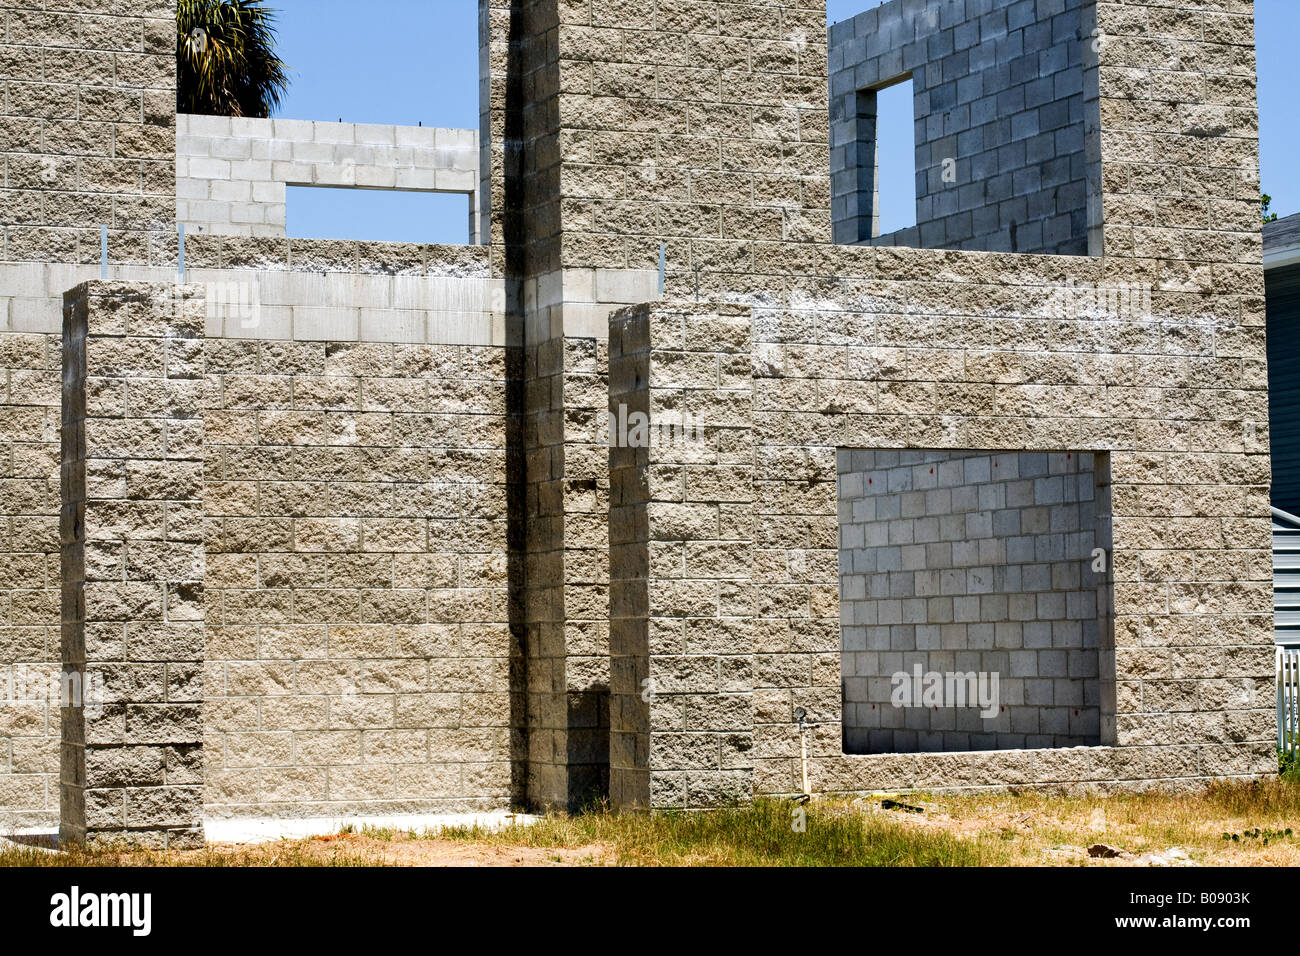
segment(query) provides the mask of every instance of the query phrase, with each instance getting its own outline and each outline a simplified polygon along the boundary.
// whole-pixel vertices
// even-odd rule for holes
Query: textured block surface
[[[1095,0],[1097,34],[1055,32],[1076,7],[1061,0],[903,3],[940,16],[924,67],[944,89],[926,121],[959,124],[987,35],[1026,108],[972,111],[970,132],[993,125],[1012,174],[988,169],[957,186],[958,218],[974,184],[991,190],[972,214],[1021,222],[1018,201],[1079,153],[1056,104],[1078,95],[1056,82],[1096,54],[1096,130],[1085,124],[1084,161],[1100,170],[1087,218],[1091,256],[1028,255],[1029,233],[1018,253],[833,245],[830,73],[824,5],[693,0],[482,0],[481,248],[190,235],[187,268],[234,294],[208,315],[197,406],[209,427],[199,454],[154,471],[97,475],[115,532],[152,527],[202,462],[204,622],[222,638],[206,647],[204,805],[213,812],[288,815],[517,802],[572,807],[608,788],[620,803],[693,805],[800,788],[798,708],[806,710],[812,788],[848,792],[909,787],[1181,787],[1274,771],[1268,494],[1269,470],[1251,5]],[[1110,458],[1113,515],[1114,650],[1098,645],[1099,746],[940,753],[844,754],[837,460],[840,450],[1041,453],[1078,449]],[[177,266],[176,185],[171,11],[132,1],[88,13],[9,7],[0,66],[8,91],[0,350],[6,390],[0,412],[1,669],[54,672],[61,578],[107,623],[143,625],[123,665],[195,660],[174,632],[198,621],[200,602],[151,564],[57,572],[55,560],[59,316],[49,300],[99,272],[99,224],[109,225],[109,277],[169,281]],[[142,666],[125,687],[142,698],[97,742],[72,761],[70,817],[108,828],[182,828],[154,799],[185,814],[193,770],[165,737],[194,729]],[[683,470],[680,490],[639,485],[637,460],[612,460],[601,430],[611,391],[688,403],[647,413],[709,411],[731,436],[707,461],[664,461]],[[49,820],[59,779],[50,696],[11,694],[0,708],[0,803],[15,821]],[[183,406],[144,348],[118,357],[128,386],[93,398],[126,403],[93,438],[148,462]],[[677,316],[678,341],[637,340],[657,383],[621,379],[607,345],[611,309],[643,302],[645,315]],[[224,204],[245,205],[223,173],[262,177],[267,159],[242,155],[234,122],[224,155],[199,165]],[[383,131],[355,129],[353,145],[388,149]],[[1042,41],[998,54],[1000,30]],[[730,340],[722,315],[749,328],[745,346]],[[626,507],[643,509],[644,525],[619,526]],[[1028,157],[1050,129],[1054,156]],[[466,475],[450,494],[426,491]]]
[[[1109,566],[1109,536],[1109,483],[1091,454],[839,450],[838,457],[844,752],[875,753],[1059,747],[1100,744],[1100,648],[1111,650]],[[945,683],[927,707],[915,674],[918,666],[923,681],[941,675]]]
[[[502,348],[365,343],[226,340],[208,343],[206,362],[208,481],[206,488],[209,605],[207,806],[209,814],[293,816],[490,809],[510,801],[512,765],[511,633],[508,625],[506,391],[508,352]]]
[[[917,4],[894,0],[834,25],[829,33],[832,215],[835,242],[1026,253],[1085,254],[1089,249],[1089,216],[1100,193],[1098,72],[1099,38],[1094,0],[1066,0],[1043,4],[995,0],[975,4],[946,0]],[[877,90],[906,78],[911,81],[915,137],[907,144],[886,144],[890,153],[912,156],[916,197],[914,225],[882,235],[879,226],[878,187]]]
[[[145,845],[183,848],[202,844],[203,786],[204,533],[203,290],[190,286],[87,283],[69,292],[66,302],[62,431],[62,666],[76,681],[62,702],[61,841],[124,840]]]

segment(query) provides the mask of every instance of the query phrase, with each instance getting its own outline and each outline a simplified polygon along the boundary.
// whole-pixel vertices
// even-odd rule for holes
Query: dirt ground
[[[970,842],[1001,843],[1006,865],[1023,866],[1059,865],[1140,867],[1217,866],[1300,866],[1300,817],[1264,800],[1253,810],[1216,806],[1214,801],[1199,802],[1194,796],[1073,799],[1064,800],[1032,795],[980,797],[938,796],[913,801],[922,813],[883,808],[877,799],[853,800],[847,807],[855,812],[888,816],[914,831],[940,830]]]
[[[577,848],[543,848],[424,838],[407,838],[379,839],[361,834],[340,834],[293,841],[292,846],[296,865],[315,863],[337,866],[343,859],[350,859],[361,865],[432,867],[537,867],[605,865],[612,860],[608,848],[599,845]],[[247,855],[262,856],[268,852],[274,853],[273,845],[260,845],[211,843],[207,851],[186,851],[196,855],[204,852],[237,858]]]
[[[884,808],[879,797],[825,805],[822,812],[861,815],[887,822],[919,835],[938,831],[987,848],[999,864],[1017,866],[1193,867],[1198,866],[1300,866],[1300,837],[1287,834],[1286,816],[1213,812],[1213,806],[1189,807],[1185,801],[1148,801],[1140,806],[1123,801],[1053,801],[1048,798],[1002,796],[989,798],[933,797],[912,803],[924,812]],[[576,846],[529,846],[498,834],[484,841],[402,836],[381,839],[361,832],[292,841],[285,849],[303,861],[337,865],[345,860],[359,865],[524,867],[618,865],[618,848],[602,843]],[[206,852],[232,858],[275,854],[275,845],[212,844]]]
[[[1185,866],[1300,866],[1300,838],[1285,836],[1286,821],[1270,819],[1261,829],[1235,814],[1208,814],[1193,822],[1172,811],[1163,815],[1132,814],[1122,805],[1054,807],[1048,802],[1026,808],[1023,800],[981,801],[975,806],[960,798],[949,801],[939,798],[916,802],[922,813],[882,809],[880,800],[860,800],[828,810],[883,818],[916,833],[941,831],[967,842],[991,845],[1006,866],[1045,866],[1176,867]],[[297,863],[446,867],[469,866],[508,867],[617,865],[616,848],[600,843],[578,846],[527,846],[507,842],[401,836],[378,838],[362,833],[346,833],[285,842],[283,848]],[[203,851],[176,854],[178,864],[187,856],[205,853],[264,865],[277,854],[278,844],[215,844]],[[1276,836],[1242,837],[1256,829],[1275,831]],[[1223,834],[1238,834],[1238,840],[1224,839]]]

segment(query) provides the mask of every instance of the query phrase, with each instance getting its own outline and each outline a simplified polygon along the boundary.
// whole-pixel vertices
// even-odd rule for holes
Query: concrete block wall
[[[1104,258],[831,247],[829,152],[822,3],[791,8],[708,2],[665,8],[648,0],[562,4],[485,3],[494,217],[524,216],[546,234],[520,240],[522,284],[562,269],[604,268],[661,238],[667,244],[667,298],[747,304],[754,309],[755,462],[766,493],[757,497],[756,550],[774,558],[755,579],[762,591],[791,596],[756,625],[786,643],[755,685],[755,790],[786,793],[797,786],[797,705],[824,716],[813,734],[815,787],[853,791],[887,786],[1086,785],[1189,785],[1217,774],[1267,772],[1272,760],[1268,714],[1267,544],[1258,491],[1267,481],[1267,447],[1257,426],[1242,440],[1237,425],[1261,423],[1261,269],[1245,193],[1255,185],[1250,11],[1097,0],[1102,228],[1088,218]],[[1014,451],[1083,448],[1110,451],[1116,474],[1139,484],[1180,483],[1173,462],[1188,463],[1208,487],[1196,505],[1171,490],[1167,514],[1142,492],[1116,504],[1116,547],[1177,551],[1183,592],[1211,590],[1226,602],[1160,633],[1204,634],[1217,648],[1205,658],[1188,643],[1153,654],[1171,667],[1144,673],[1150,653],[1132,653],[1134,607],[1162,619],[1197,613],[1162,586],[1147,590],[1128,567],[1116,568],[1116,747],[967,753],[852,756],[842,754],[834,449],[910,447]],[[1134,283],[1155,289],[1151,308],[1124,317],[1089,307],[1063,321],[1041,307],[1075,289],[1130,289]],[[737,233],[725,228],[772,195],[770,188],[795,182],[826,202],[779,203],[782,229],[763,230],[760,212]],[[1202,574],[1188,541],[1237,553],[1238,570]],[[717,174],[737,184],[715,209],[679,186]],[[1215,660],[1197,688],[1167,682],[1190,656]],[[1157,367],[1170,401],[1129,403]],[[1183,538],[1182,509],[1198,508],[1198,537]],[[527,202],[510,201],[509,187],[522,181],[534,189]],[[591,161],[601,143],[617,148],[610,162]],[[653,142],[654,165],[633,158]],[[539,313],[520,298],[524,326]],[[1201,712],[1185,692],[1215,701]],[[548,312],[551,335],[563,313]]]
[[[771,483],[757,499],[756,552],[773,551],[772,573],[754,578],[764,591],[814,582],[807,602],[758,622],[764,633],[790,636],[774,668],[755,685],[755,792],[788,794],[798,787],[799,736],[792,710],[802,705],[823,721],[812,733],[814,789],[852,791],[894,786],[1194,786],[1210,776],[1273,772],[1270,580],[1265,490],[1268,482],[1259,236],[1245,194],[1257,188],[1251,9],[1245,4],[1210,11],[1193,4],[1157,8],[1127,0],[1098,0],[1099,56],[1102,258],[829,246],[830,228],[820,242],[717,238],[712,233],[668,239],[667,296],[714,298],[753,307],[757,480]],[[841,746],[835,448],[1109,450],[1114,484],[1115,746],[953,754],[844,755]],[[1049,318],[1043,304],[1071,290],[1131,289],[1135,283],[1152,285],[1151,308],[1122,315],[1094,306]],[[608,36],[600,45],[569,45],[596,73],[635,59]],[[830,175],[820,156],[797,152],[792,134],[783,140],[804,176]],[[643,104],[633,94],[601,102],[604,116],[638,117]],[[695,30],[712,38],[721,5],[708,4]],[[639,41],[629,46],[657,64],[657,48]],[[730,100],[719,93],[705,107],[724,114]],[[695,161],[701,168],[720,168],[711,154]],[[762,60],[773,86],[785,77]],[[781,10],[763,13],[774,26]]]
[[[2,604],[8,611],[0,632],[0,764],[0,821],[17,826],[48,823],[57,814],[60,716],[58,704],[60,575],[59,562],[61,343],[58,332],[0,334],[5,389],[0,418],[4,423],[0,455],[3,495],[0,541],[3,554]]]
[[[1089,197],[1097,213],[1101,186],[1098,145],[1086,143],[1098,130],[1097,50],[1096,13],[1093,0],[980,0],[937,0],[923,5],[896,0],[832,25],[829,44],[832,212],[835,242],[1030,253],[1085,254],[1089,251]],[[912,84],[914,115],[915,225],[880,235],[877,198],[876,90],[908,77]]]
[[[453,351],[468,347],[499,347],[504,335],[500,283],[490,279],[489,249],[238,237],[191,237],[188,244],[189,278],[200,282],[207,296],[207,328],[213,342],[225,338],[255,355],[263,345],[270,355],[294,354],[293,349],[345,348],[366,342],[444,345]],[[8,503],[4,520],[8,576],[6,635],[0,660],[5,699],[0,706],[0,798],[5,826],[47,825],[58,812],[58,587],[58,438],[61,290],[98,275],[98,266],[51,263],[0,264],[9,329],[0,335],[6,365],[8,438],[5,457]],[[113,277],[175,281],[175,264],[109,267]],[[293,813],[310,813],[305,797]],[[496,381],[475,386],[492,390],[503,387]],[[275,812],[290,812],[286,797]]]
[[[468,243],[478,243],[478,140],[476,131],[426,127],[177,114],[176,121],[176,220],[191,232],[251,236],[285,236],[287,186],[310,186],[459,193],[468,195]]]
[[[385,243],[327,240],[203,236],[187,241],[187,277],[209,286],[209,334],[239,338],[395,342],[439,344],[505,345],[504,281],[492,278],[491,252],[487,247]]]
[[[506,396],[507,350],[498,347],[225,339],[208,342],[206,382],[209,642],[207,656],[207,812],[214,816],[378,814],[496,808],[511,801],[512,763],[511,635],[508,618]]]
[[[203,236],[187,238],[187,280],[205,285],[209,335],[239,338],[282,338],[392,341],[502,345],[505,337],[504,281],[491,278],[490,252],[485,247],[354,242],[350,241]],[[0,330],[28,333],[57,333],[61,325],[61,291],[100,275],[96,264],[33,263],[0,263]],[[110,279],[165,282],[177,279],[176,264],[163,261],[153,265],[110,265]]]
[[[871,753],[1062,747],[1101,743],[1100,647],[1112,647],[1101,587],[1109,555],[1104,548],[1097,555],[1098,520],[1110,518],[1104,455],[1099,472],[1092,454],[858,450],[837,450],[839,516],[844,752]],[[917,664],[923,674],[975,674],[990,693],[991,712],[985,713],[974,696],[928,708],[914,694],[895,700],[896,675],[905,673],[909,688]]]
[[[812,788],[818,792],[920,787],[1049,786],[1111,788],[1143,786],[1196,787],[1211,777],[1273,773],[1275,758],[1272,721],[1271,572],[1267,510],[1268,457],[1257,426],[1266,405],[1257,313],[1245,314],[1236,293],[1153,292],[1151,321],[1129,323],[1091,314],[1064,321],[1043,316],[1054,270],[1085,264],[1100,284],[1141,273],[1141,267],[1087,258],[1025,257],[1018,283],[997,277],[998,257],[975,255],[965,282],[932,283],[930,276],[959,267],[953,253],[843,248],[835,256],[809,255],[793,266],[809,273],[792,284],[791,298],[813,307],[753,303],[754,535],[752,574],[756,605],[749,613],[755,639],[753,758],[755,793],[793,793],[799,788],[799,734],[794,709],[809,711]],[[1108,451],[1112,482],[1112,551],[1114,647],[1099,639],[1100,746],[937,753],[845,754],[843,744],[836,451],[840,449],[984,449],[1000,454],[1082,447]],[[749,260],[748,267],[771,283],[791,274],[793,249],[775,244]],[[880,312],[861,312],[868,295]]]
[[[608,793],[610,684],[608,605],[609,560],[606,527],[609,487],[606,435],[606,344],[590,338],[554,338],[525,352],[524,406],[527,471],[523,503],[530,527],[529,552],[526,557],[527,671],[529,746],[529,792],[537,804],[577,810]]]
[[[609,600],[610,716],[609,794],[612,807],[643,809],[650,806],[651,779],[650,750],[653,688],[650,682],[649,555],[651,544],[648,506],[657,488],[656,473],[650,470],[650,443],[620,440],[621,422],[649,415],[651,399],[649,386],[649,308],[643,305],[619,311],[610,318],[608,404],[613,426],[609,452],[609,509],[608,538],[610,569]]]
[[[205,594],[203,356],[203,301],[198,287],[95,282],[69,291],[63,339],[62,470],[62,672],[80,677],[62,704],[60,842],[125,841],[160,848],[193,848],[203,844]]]
[[[634,428],[618,432],[610,456],[612,482],[609,517],[611,564],[611,801],[618,807],[686,808],[728,805],[753,795],[755,688],[765,670],[777,665],[775,644],[753,620],[773,602],[782,603],[787,594],[766,592],[753,580],[763,567],[754,505],[761,490],[755,481],[753,456],[754,399],[749,366],[751,327],[748,309],[652,303],[616,312],[610,319],[609,412],[620,421],[632,421],[633,410],[648,415],[649,429],[640,438]]]
[[[483,127],[492,137],[484,163],[492,165],[490,204],[506,243],[505,220],[515,211],[525,214],[539,234],[530,237],[533,276],[579,267],[656,270],[660,240],[667,241],[669,261],[689,269],[686,247],[691,239],[826,241],[830,236],[826,93],[826,25],[824,4],[660,3],[650,0],[557,3],[553,0],[481,0],[486,103]],[[508,145],[523,143],[521,177],[531,183],[514,201],[507,200]]]
[[[47,825],[58,813],[59,664],[58,465],[62,291],[99,275],[98,265],[30,262],[0,264],[7,328],[0,336],[7,382],[6,508],[4,517],[8,613],[0,659],[0,728],[0,818],[6,826]],[[445,345],[451,349],[500,346],[504,333],[500,281],[490,279],[490,251],[485,247],[453,247],[274,238],[192,236],[187,243],[189,277],[204,288],[209,341],[228,339],[256,353],[260,342],[277,355],[301,348],[343,348],[365,342]],[[163,254],[156,265],[109,265],[112,279],[175,283],[176,263]],[[309,813],[306,800],[294,812]],[[282,800],[276,812],[288,812]]]
[[[98,262],[101,225],[110,228],[114,262],[147,263],[160,245],[175,251],[175,17],[171,6],[132,0],[122,3],[9,3],[1,10],[0,73],[6,80],[7,100],[0,122],[0,151],[5,167],[4,200],[0,203],[1,261]]]
[[[484,0],[486,203],[491,221],[490,276],[503,280],[507,346],[568,355],[532,365],[545,382],[518,423],[515,557],[518,637],[527,648],[546,646],[546,667],[516,671],[514,685],[547,710],[547,750],[532,753],[543,772],[533,802],[567,802],[573,777],[587,774],[586,752],[570,759],[566,698],[585,678],[601,616],[585,601],[601,593],[602,479],[585,423],[605,403],[599,319],[620,294],[652,299],[660,240],[667,244],[667,295],[691,301],[717,299],[753,308],[754,590],[763,600],[751,622],[765,643],[754,664],[752,778],[755,793],[789,792],[798,785],[796,705],[821,718],[811,740],[815,788],[848,791],[910,786],[1190,786],[1211,776],[1267,773],[1272,762],[1269,636],[1266,427],[1263,364],[1252,30],[1249,4],[1151,6],[1134,0],[1098,0],[1102,259],[840,246],[831,242],[825,7],[644,0]],[[1013,451],[1082,448],[1110,452],[1115,482],[1115,746],[953,754],[842,754],[835,449],[908,447]],[[428,257],[386,247],[221,237],[220,269],[375,273],[429,269]],[[98,259],[94,226],[47,226],[43,218],[20,254],[13,253],[16,223],[5,221],[7,257],[78,266]],[[1151,285],[1151,308],[1138,315],[1044,314],[1042,304],[1066,290],[1137,283]],[[171,211],[161,231],[111,241],[111,258],[174,268]],[[15,449],[43,453],[48,441],[37,393],[10,389]],[[173,25],[139,3],[77,32],[86,38],[113,16],[156,23],[150,62],[169,69]],[[44,10],[18,9],[44,64],[61,30]],[[54,87],[72,87],[81,59],[55,52]],[[143,165],[121,165],[124,196],[147,193]],[[35,502],[15,499],[4,518],[15,531],[28,525]],[[21,329],[30,305],[10,295],[11,328]],[[7,72],[25,69],[30,50],[6,51]],[[34,355],[16,353],[9,371],[33,370]],[[81,164],[75,148],[50,145],[50,155]],[[15,559],[46,552],[13,538]],[[59,196],[26,179],[42,204]],[[523,410],[523,382],[506,399]],[[41,474],[30,458],[14,475]],[[58,119],[44,99],[38,122]]]
[[[557,37],[562,15],[552,0],[485,0],[481,5],[484,210],[506,282],[509,342],[523,345],[526,372],[523,387],[523,610],[524,645],[528,650],[529,800],[536,805],[576,808],[605,794],[609,770],[608,546],[607,519],[609,478],[605,438],[607,318],[613,310],[656,294],[658,242],[645,236],[636,270],[620,255],[604,256],[619,240],[594,235],[584,248],[603,255],[568,267],[561,252],[566,210],[579,210],[581,202],[565,203],[558,188],[564,151],[558,113],[561,75]],[[612,162],[600,172],[612,182],[623,174]],[[587,179],[572,182],[585,195]]]
[[[1097,0],[1097,27],[1104,42],[1100,47],[1100,96],[1101,214],[1092,231],[1101,233],[1102,255],[1165,261],[1173,271],[1188,263],[1216,263],[1216,289],[1236,289],[1247,301],[1262,300],[1262,241],[1258,220],[1259,175],[1253,3],[1241,0],[1210,8],[1190,2],[1151,7],[1131,0]]]

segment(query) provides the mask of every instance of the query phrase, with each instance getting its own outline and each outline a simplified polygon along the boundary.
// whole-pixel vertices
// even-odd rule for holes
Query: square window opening
[[[1113,739],[1114,687],[1102,660],[1113,655],[1109,457],[1105,453],[988,451],[839,449],[837,459],[840,579],[843,749],[846,754],[942,752],[1094,746]]]

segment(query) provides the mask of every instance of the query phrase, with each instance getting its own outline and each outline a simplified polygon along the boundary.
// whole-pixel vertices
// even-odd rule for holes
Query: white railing
[[[1300,747],[1300,644],[1276,646],[1277,716],[1279,749],[1294,757]]]

